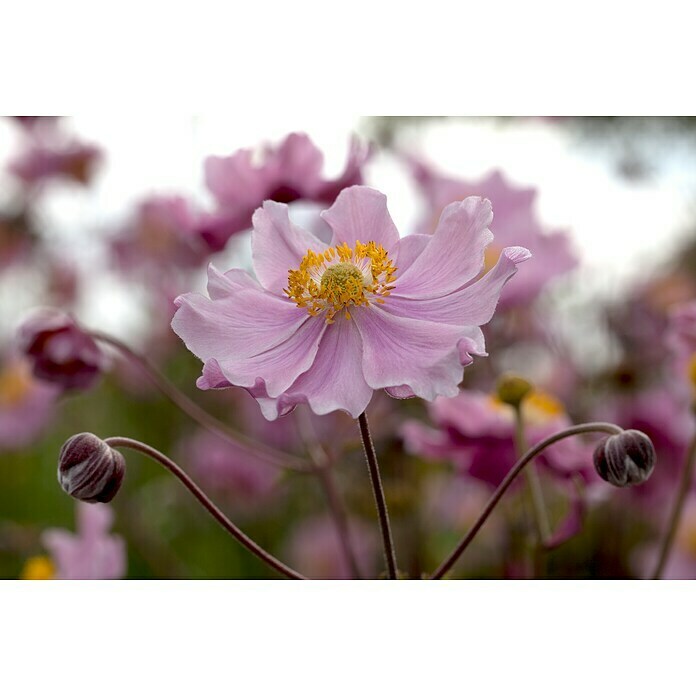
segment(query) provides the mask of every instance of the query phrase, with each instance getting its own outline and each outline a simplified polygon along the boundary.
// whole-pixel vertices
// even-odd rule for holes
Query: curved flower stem
[[[475,537],[513,481],[529,462],[545,449],[551,445],[565,438],[584,433],[599,432],[605,432],[611,434],[617,434],[624,431],[614,424],[599,422],[593,422],[570,427],[546,438],[529,450],[524,456],[519,459],[498,487],[488,502],[482,513],[469,531],[443,563],[435,570],[430,579],[441,579],[454,565]]]
[[[215,505],[192,479],[173,461],[159,451],[148,445],[139,441],[124,437],[113,437],[103,440],[108,445],[115,448],[120,447],[129,448],[145,455],[162,465],[178,478],[219,524],[241,544],[262,561],[281,574],[293,579],[306,580],[306,577],[298,573],[284,564],[262,548],[246,535]]]
[[[370,433],[365,411],[358,417],[358,420],[366,459],[378,514],[387,568],[387,579],[397,579],[397,566],[395,552],[387,507],[376,454]]]
[[[660,579],[664,571],[679,525],[685,501],[691,486],[696,460],[696,435],[692,440],[688,449],[675,501],[671,511],[667,530],[661,544],[658,560],[654,571],[651,579]]]
[[[333,470],[334,461],[326,449],[319,441],[310,418],[305,411],[296,411],[298,431],[311,459],[313,471],[317,476],[327,501],[328,506],[336,528],[342,552],[352,575],[356,579],[361,579],[361,575],[354,549],[352,545],[349,531],[347,511],[337,487]]]
[[[267,455],[275,466],[307,474],[310,470],[304,461],[256,441],[233,429],[210,414],[189,398],[173,384],[147,359],[116,338],[98,331],[87,331],[93,338],[115,348],[124,355],[137,363],[159,390],[175,405],[195,421],[205,428],[225,439],[231,441],[238,446],[242,446],[259,451]]]
[[[543,573],[544,560],[543,553],[546,542],[551,536],[551,530],[538,472],[534,463],[530,463],[525,470],[525,474],[531,497],[532,503],[536,540],[534,551],[534,576],[538,579]],[[515,415],[515,445],[517,457],[521,458],[528,448],[524,430],[524,419],[521,406],[514,407]]]

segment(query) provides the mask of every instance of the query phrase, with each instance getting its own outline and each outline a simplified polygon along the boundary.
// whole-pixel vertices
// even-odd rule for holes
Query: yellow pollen
[[[308,250],[297,269],[288,271],[288,286],[284,291],[299,307],[305,308],[312,317],[324,313],[326,322],[332,323],[337,312],[345,310],[345,318],[351,320],[349,306],[367,306],[372,302],[382,304],[394,286],[396,268],[383,247],[373,242],[364,243],[357,241],[353,249],[345,243],[335,247],[331,247],[320,253]]]
[[[0,372],[0,405],[11,406],[20,403],[30,390],[32,385],[32,380],[27,368],[22,363],[16,363],[8,366],[4,371]]]
[[[49,580],[55,578],[55,568],[51,560],[46,556],[37,556],[28,558],[21,572],[20,580]]]

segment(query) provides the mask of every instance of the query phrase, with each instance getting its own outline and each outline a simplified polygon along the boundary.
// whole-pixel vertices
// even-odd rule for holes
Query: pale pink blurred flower
[[[220,209],[208,221],[204,236],[213,250],[222,249],[231,235],[250,228],[253,213],[266,199],[286,204],[298,201],[311,201],[331,205],[343,188],[363,183],[362,169],[370,155],[370,149],[354,137],[350,143],[348,156],[343,173],[336,180],[328,180],[323,177],[323,155],[305,133],[291,133],[277,146],[266,145],[259,162],[251,149],[240,149],[228,157],[209,156],[205,163],[205,175],[206,183]]]
[[[30,365],[23,359],[18,356],[8,355],[4,359],[0,358],[0,450],[13,450],[31,445],[40,435],[53,419],[59,390],[54,387],[36,379],[31,375]]]
[[[108,535],[113,519],[113,511],[108,505],[98,504],[78,503],[76,507],[77,533],[72,533],[63,529],[47,529],[42,536],[43,545],[50,551],[56,570],[56,579],[76,580],[121,579],[126,574],[127,560],[125,542],[119,535]]]
[[[480,196],[491,200],[495,214],[491,230],[495,236],[495,241],[486,251],[486,269],[491,268],[497,260],[504,246],[515,243],[530,249],[533,259],[521,269],[513,289],[506,289],[501,296],[500,305],[503,310],[513,306],[523,306],[533,301],[550,281],[565,274],[577,266],[578,259],[572,248],[570,236],[564,232],[545,230],[537,218],[534,205],[537,194],[536,189],[517,187],[510,183],[500,171],[494,171],[483,179],[476,181],[448,177],[438,173],[421,161],[410,158],[409,163],[415,178],[426,199],[427,213],[419,231],[431,234],[441,212],[449,203],[471,196]]]
[[[59,179],[68,180],[85,186],[90,183],[102,158],[102,151],[95,146],[72,140],[61,144],[53,144],[34,142],[22,153],[10,162],[8,168],[10,172],[28,186],[37,186],[53,179]]]

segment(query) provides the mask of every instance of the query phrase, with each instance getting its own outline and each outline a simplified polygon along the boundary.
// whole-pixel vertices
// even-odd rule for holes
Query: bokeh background
[[[92,389],[66,392],[35,379],[16,347],[16,328],[33,308],[49,305],[70,311],[87,327],[116,336],[158,366],[178,388],[250,438],[304,461],[314,452],[326,458],[349,518],[351,543],[364,576],[381,573],[379,534],[356,426],[345,413],[316,418],[303,408],[273,424],[264,421],[255,402],[243,391],[199,392],[194,385],[201,367],[169,328],[176,294],[205,288],[205,265],[250,267],[249,232],[237,230],[215,248],[190,245],[200,220],[224,208],[203,175],[205,159],[253,147],[260,162],[264,145],[276,146],[291,132],[307,133],[324,155],[324,178],[340,177],[353,135],[372,150],[360,169],[363,181],[387,194],[391,214],[402,235],[422,230],[438,211],[433,191],[463,190],[491,197],[494,213],[512,208],[516,193],[526,201],[524,213],[497,216],[505,243],[535,247],[523,235],[563,235],[567,243],[549,255],[538,286],[523,303],[505,302],[485,332],[490,354],[465,372],[463,410],[480,415],[477,433],[454,432],[441,413],[416,400],[396,401],[377,393],[368,413],[377,442],[402,570],[411,578],[433,569],[476,517],[497,479],[486,461],[510,467],[515,455],[487,400],[497,376],[508,369],[526,375],[540,390],[533,426],[606,419],[647,431],[658,447],[658,469],[648,485],[629,491],[608,489],[591,471],[592,440],[579,443],[539,467],[559,546],[547,554],[545,574],[550,577],[643,577],[654,555],[692,430],[684,373],[670,351],[670,312],[696,297],[696,118],[364,118],[287,120],[278,115],[243,117],[151,117],[141,113],[128,117],[66,117],[36,121],[2,118],[0,128],[0,578],[75,576],[149,578],[263,578],[276,576],[229,539],[173,478],[136,454],[129,454],[125,487],[109,507],[76,505],[56,484],[57,453],[66,438],[77,432],[130,436],[157,447],[178,460],[252,537],[311,577],[349,577],[320,476],[288,470],[261,448],[236,448],[204,432],[151,385],[135,363],[109,351],[109,368]],[[523,489],[513,489],[456,571],[455,577],[526,577],[527,511]],[[667,575],[696,578],[696,503],[689,500]],[[291,204],[295,220],[309,226],[327,204],[299,196]],[[431,438],[444,433],[452,440],[438,452]],[[504,183],[490,194],[491,176]]]

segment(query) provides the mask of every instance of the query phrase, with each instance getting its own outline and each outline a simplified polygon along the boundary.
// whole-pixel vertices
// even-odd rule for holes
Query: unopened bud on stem
[[[626,487],[644,483],[650,476],[655,466],[656,454],[653,444],[648,436],[637,430],[626,430],[621,433],[607,437],[598,444],[594,453],[594,466],[600,477],[611,484],[618,487]]]
[[[58,480],[64,491],[73,497],[86,502],[94,503],[98,502],[106,503],[112,500],[120,488],[125,474],[125,460],[122,454],[91,433],[82,433],[73,436],[66,441],[59,453]]]

